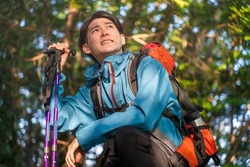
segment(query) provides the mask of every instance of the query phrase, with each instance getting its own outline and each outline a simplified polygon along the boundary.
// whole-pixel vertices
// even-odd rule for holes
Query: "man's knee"
[[[134,149],[139,146],[150,147],[150,140],[148,136],[147,137],[146,132],[144,132],[137,128],[132,126],[125,126],[118,129],[117,130],[115,134],[115,144],[118,150],[119,149],[127,149],[131,148]]]
[[[118,145],[125,144],[129,142],[131,142],[131,138],[135,138],[132,136],[134,136],[138,133],[135,132],[139,130],[135,127],[131,126],[124,126],[119,128],[118,128],[115,133],[115,143]]]

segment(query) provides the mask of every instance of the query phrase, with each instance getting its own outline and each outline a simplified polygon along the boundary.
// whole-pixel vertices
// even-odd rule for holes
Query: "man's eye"
[[[100,30],[97,28],[93,28],[95,29],[92,29],[91,33],[92,31],[92,33],[97,32]]]
[[[108,28],[113,28],[115,26],[112,25],[108,25]]]

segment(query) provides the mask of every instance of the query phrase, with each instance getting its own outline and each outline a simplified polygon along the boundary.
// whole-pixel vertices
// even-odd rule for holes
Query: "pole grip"
[[[43,54],[48,54],[46,55],[54,54],[55,54],[55,53],[57,49],[53,47],[48,49],[47,48],[44,52],[43,50]],[[76,55],[76,51],[74,49],[68,48],[70,51],[69,55],[74,56]],[[65,52],[63,50],[59,50],[61,51],[61,55],[62,54]]]

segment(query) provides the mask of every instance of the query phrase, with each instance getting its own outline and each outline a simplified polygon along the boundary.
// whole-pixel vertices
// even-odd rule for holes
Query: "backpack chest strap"
[[[91,88],[91,96],[93,103],[94,108],[97,118],[101,118],[105,117],[104,111],[113,113],[116,112],[121,112],[125,111],[126,108],[132,105],[133,102],[129,103],[125,103],[121,105],[122,106],[115,108],[111,108],[105,107],[104,108],[101,94],[101,78],[98,78],[94,81],[93,82]],[[128,83],[134,95],[136,95],[138,89],[137,82],[137,72],[136,72],[140,62],[146,55],[147,57],[147,51],[139,51],[135,53],[133,53],[133,56],[131,56],[128,66],[128,71],[127,69],[128,77]]]
[[[119,107],[114,108],[104,107],[103,105],[101,89],[101,80],[102,79],[98,78],[93,83],[91,87],[91,96],[93,103],[95,114],[98,119],[105,117],[104,111],[112,113],[117,112],[123,112],[125,111],[127,107],[131,106],[133,103],[134,102],[129,103],[125,103],[123,104]]]

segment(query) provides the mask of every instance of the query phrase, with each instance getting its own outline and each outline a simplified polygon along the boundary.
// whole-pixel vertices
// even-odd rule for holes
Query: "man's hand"
[[[60,64],[61,62],[60,66],[61,64],[61,70],[62,68],[66,62],[67,59],[70,53],[70,49],[67,47],[69,46],[67,46],[63,43],[56,43],[51,45],[50,44],[49,48],[54,48],[58,50],[63,51],[63,54],[61,56],[61,60]]]
[[[68,147],[68,149],[65,159],[66,162],[69,167],[75,167],[75,163],[78,163],[81,159],[83,156],[83,152],[76,138],[75,138]]]

